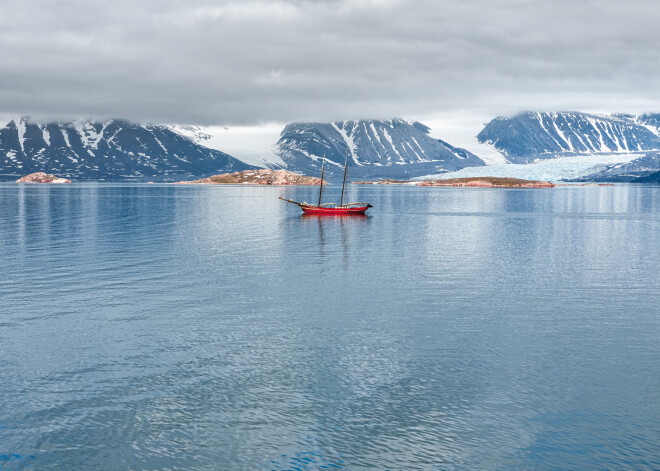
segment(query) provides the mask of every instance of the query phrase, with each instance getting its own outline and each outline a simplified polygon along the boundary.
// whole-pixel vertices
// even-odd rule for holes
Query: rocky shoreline
[[[282,170],[258,169],[260,170],[249,170],[238,172],[221,174],[198,180],[177,182],[177,184],[235,184],[258,185],[273,185],[278,186],[301,185],[320,185],[321,178],[305,176]]]
[[[71,180],[54,176],[56,175],[48,174],[44,172],[36,172],[31,174],[24,176],[16,181],[16,183],[53,183],[57,184],[64,183],[71,183]]]
[[[354,182],[357,184],[366,184],[407,185],[431,187],[456,187],[479,188],[551,188],[557,186],[549,181],[527,180],[514,178],[500,177],[469,177],[463,178],[412,181],[385,180],[379,181],[364,181]]]

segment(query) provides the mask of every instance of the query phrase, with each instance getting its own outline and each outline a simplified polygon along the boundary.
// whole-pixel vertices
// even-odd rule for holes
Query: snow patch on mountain
[[[50,134],[46,126],[44,125],[39,125],[39,128],[42,132],[42,137],[48,148],[51,144],[50,139]]]
[[[103,137],[103,133],[107,125],[107,122],[102,124],[82,121],[73,121],[73,125],[81,139],[84,146],[93,149],[97,149],[99,140]]]
[[[353,161],[357,165],[362,165],[359,160],[357,156],[356,146],[353,138],[353,134],[355,131],[356,124],[357,123],[353,122],[353,128],[349,134],[344,128],[345,123],[330,123],[334,128],[342,137],[346,143],[348,150]],[[369,137],[370,141],[372,139]]]

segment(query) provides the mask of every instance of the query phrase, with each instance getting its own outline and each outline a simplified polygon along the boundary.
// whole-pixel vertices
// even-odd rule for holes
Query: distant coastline
[[[342,180],[344,161],[348,162],[350,178],[361,180],[405,180],[480,177],[505,177],[535,180],[657,183],[660,179],[660,113],[629,115],[619,113],[593,114],[577,111],[562,112],[522,112],[493,119],[474,137],[484,155],[480,156],[465,148],[457,147],[431,133],[431,128],[420,122],[400,118],[322,122],[292,122],[284,126],[277,141],[258,156],[247,157],[247,148],[239,151],[244,160],[223,152],[225,130],[209,127],[135,123],[125,120],[39,121],[24,117],[14,117],[4,124],[0,120],[0,182],[14,175],[13,181],[26,173],[46,171],[76,181],[138,181],[151,180],[165,183],[188,179],[197,183],[242,184],[271,184],[245,178],[238,181],[198,181],[204,176],[268,168],[275,171],[281,169],[301,175],[320,176],[322,162],[326,162],[325,177],[329,180]]]

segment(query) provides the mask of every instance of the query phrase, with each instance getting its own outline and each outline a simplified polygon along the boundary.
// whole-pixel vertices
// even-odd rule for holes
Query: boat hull
[[[372,206],[369,205],[349,207],[332,207],[312,206],[300,205],[300,207],[305,214],[332,215],[364,215],[368,208]]]
[[[279,196],[279,199],[299,206],[305,215],[364,215],[368,208],[372,207],[371,203],[362,202],[339,204],[341,205],[331,204],[314,205],[304,202],[299,202]]]

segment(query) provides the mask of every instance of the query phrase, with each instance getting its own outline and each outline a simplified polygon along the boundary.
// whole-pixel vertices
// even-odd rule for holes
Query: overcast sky
[[[448,124],[452,116],[480,120],[521,110],[660,111],[660,0],[416,0],[223,1],[167,0],[4,0],[0,5],[0,114],[62,119],[120,117],[147,122],[228,125],[257,125],[305,120],[328,120],[401,116]]]

